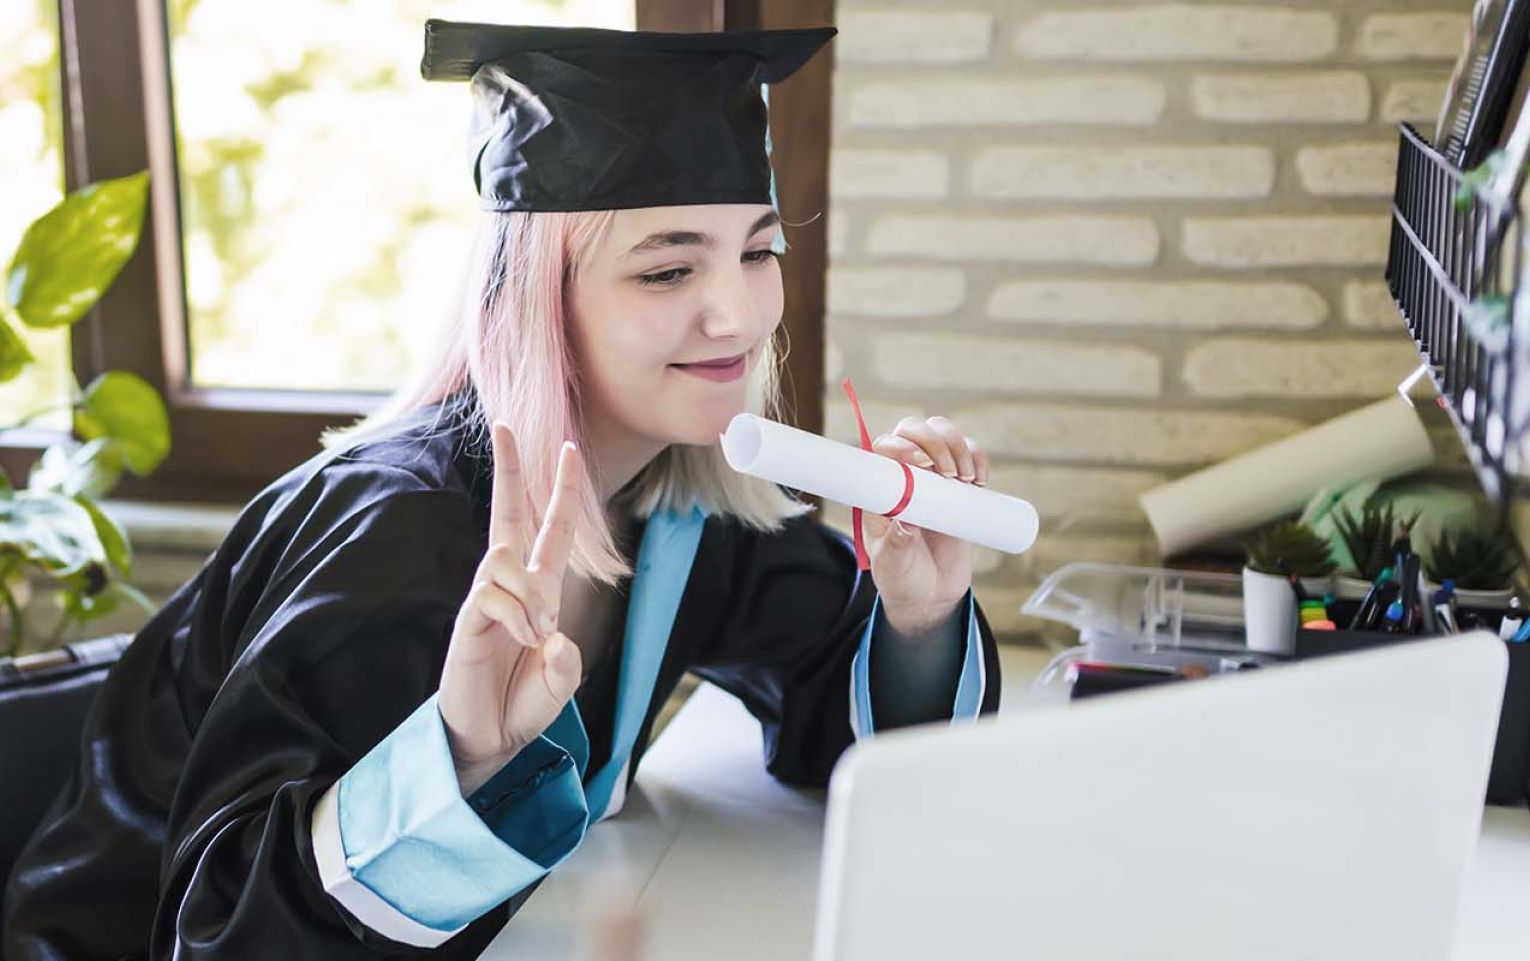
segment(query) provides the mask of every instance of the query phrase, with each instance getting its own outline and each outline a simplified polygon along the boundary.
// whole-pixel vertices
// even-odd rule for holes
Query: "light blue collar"
[[[619,777],[632,751],[648,709],[689,575],[693,567],[707,513],[698,505],[682,515],[669,510],[655,511],[644,527],[635,564],[623,638],[620,671],[610,757],[594,777],[586,778],[590,750],[587,732],[572,698],[544,735],[569,753],[575,762],[585,789],[589,821],[592,825],[603,814]]]

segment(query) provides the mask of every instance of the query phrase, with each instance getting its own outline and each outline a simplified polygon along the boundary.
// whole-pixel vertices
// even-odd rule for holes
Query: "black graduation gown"
[[[457,419],[432,428],[433,406],[389,436],[339,456],[324,451],[271,484],[243,509],[222,544],[140,631],[106,681],[86,723],[79,766],[23,852],[7,887],[3,944],[6,959],[282,957],[285,961],[412,956],[476,958],[536,886],[526,888],[433,950],[399,945],[359,923],[320,884],[310,833],[310,811],[321,794],[437,689],[454,620],[486,548],[492,463],[486,449],[469,445]],[[708,515],[629,769],[629,781],[648,742],[654,718],[687,669],[735,694],[762,723],[766,769],[788,784],[824,786],[836,760],[854,739],[849,717],[850,665],[875,597],[872,581],[858,574],[849,540],[811,517],[794,518],[778,533],[760,534],[725,516]],[[977,611],[986,679],[981,711],[997,710],[999,670],[993,636]]]

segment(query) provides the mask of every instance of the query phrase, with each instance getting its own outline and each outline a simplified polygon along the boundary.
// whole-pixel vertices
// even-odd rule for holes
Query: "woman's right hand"
[[[560,451],[554,489],[540,532],[527,553],[524,486],[513,433],[498,420],[493,425],[493,477],[488,548],[454,626],[440,684],[438,701],[463,796],[468,796],[549,726],[562,710],[580,682],[582,661],[578,647],[556,629],[563,579],[572,545],[580,458],[575,444],[566,441]]]

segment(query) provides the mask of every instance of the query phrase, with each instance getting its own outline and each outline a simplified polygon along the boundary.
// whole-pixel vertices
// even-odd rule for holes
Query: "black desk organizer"
[[[1518,371],[1514,307],[1522,265],[1521,223],[1517,202],[1474,189],[1463,208],[1455,203],[1465,174],[1434,149],[1410,124],[1402,123],[1385,279],[1482,485],[1498,508],[1500,529],[1507,532],[1512,499],[1530,495],[1518,453],[1526,415],[1514,403]],[[1489,789],[1490,802],[1523,804],[1530,793],[1530,644],[1509,644],[1509,673]],[[1297,657],[1400,640],[1394,635],[1334,632],[1321,640],[1302,630],[1297,643]],[[1482,336],[1465,322],[1470,305],[1487,298],[1503,298],[1503,322],[1494,336]]]
[[[1530,643],[1506,643],[1509,659],[1504,695],[1486,793],[1488,804],[1524,806],[1530,794]],[[1404,643],[1422,638],[1412,635],[1396,635],[1373,631],[1315,631],[1298,629],[1291,660],[1298,660],[1362,650],[1392,643]],[[1503,612],[1497,612],[1490,618],[1484,618],[1487,627],[1494,630]]]
[[[1476,190],[1463,210],[1454,203],[1465,174],[1430,146],[1412,126],[1403,123],[1400,136],[1386,278],[1390,290],[1486,492],[1499,506],[1505,523],[1511,495],[1527,492],[1518,480],[1517,441],[1523,430],[1524,413],[1510,410],[1517,376],[1514,298],[1521,267],[1520,221],[1516,204]],[[1464,322],[1470,304],[1484,297],[1505,297],[1503,336],[1485,340]]]

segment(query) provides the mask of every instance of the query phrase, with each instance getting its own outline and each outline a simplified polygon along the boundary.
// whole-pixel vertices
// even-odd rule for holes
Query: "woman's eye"
[[[782,255],[772,249],[767,248],[762,250],[752,251],[745,254],[745,260],[755,264],[761,264],[766,262],[772,258],[778,258]]]
[[[644,285],[657,286],[673,286],[684,276],[690,273],[690,268],[674,268],[660,272],[646,275],[640,275],[639,279]]]

